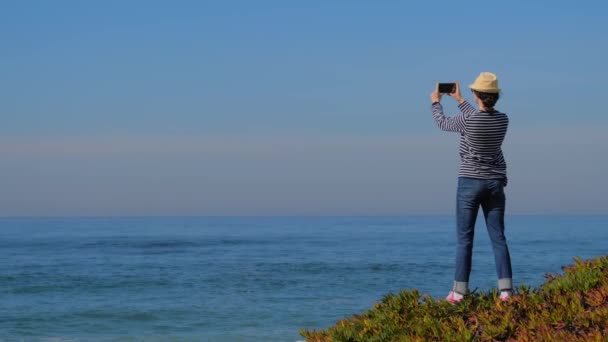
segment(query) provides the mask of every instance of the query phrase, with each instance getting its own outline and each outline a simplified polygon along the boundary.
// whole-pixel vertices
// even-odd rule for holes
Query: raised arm
[[[455,132],[464,133],[466,126],[466,118],[469,115],[462,113],[452,117],[446,117],[443,112],[443,108],[440,102],[433,102],[431,108],[433,117],[438,127],[444,131],[450,131]]]
[[[459,84],[456,80],[455,82],[455,87],[454,92],[449,94],[454,100],[458,102],[458,107],[461,113],[465,115],[467,117],[477,112],[477,110],[462,97],[460,89]]]
[[[470,104],[465,100],[463,98],[461,103],[459,100],[459,104],[458,107],[461,113],[468,117],[478,111],[476,109]]]
[[[454,92],[448,95],[454,98],[460,103],[459,108],[462,113],[452,117],[447,117],[444,115],[443,108],[440,102],[441,98],[441,93],[439,93],[438,83],[434,92],[430,95],[432,104],[431,108],[433,117],[438,127],[445,131],[449,131],[463,133],[465,132],[466,124],[466,120],[468,116],[475,112],[475,109],[467,103],[461,97],[458,83],[456,81]]]

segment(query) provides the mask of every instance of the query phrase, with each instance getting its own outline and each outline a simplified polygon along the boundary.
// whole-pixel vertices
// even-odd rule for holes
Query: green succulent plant
[[[358,315],[343,319],[325,330],[315,330],[299,329],[300,334],[310,342],[349,341],[375,342],[386,341],[568,341],[608,341],[608,256],[602,256],[591,260],[574,259],[574,264],[563,268],[563,274],[547,274],[545,283],[536,288],[523,285],[518,288],[510,301],[502,303],[496,290],[471,294],[458,304],[452,305],[445,301],[423,296],[416,290],[404,290],[386,295],[370,309]]]

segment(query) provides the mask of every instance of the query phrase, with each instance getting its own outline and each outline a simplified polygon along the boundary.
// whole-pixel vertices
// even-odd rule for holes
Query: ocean
[[[386,293],[415,288],[434,297],[444,297],[452,285],[455,247],[454,218],[450,216],[407,216],[403,217],[153,217],[91,218],[0,218],[0,341],[300,341],[299,328],[318,329],[329,327],[338,320],[368,309]],[[515,284],[537,286],[543,282],[545,273],[558,272],[576,256],[587,258],[608,254],[608,216],[508,216],[506,220]],[[472,289],[489,290],[496,286],[494,259],[483,220],[479,217],[476,231],[471,282]]]

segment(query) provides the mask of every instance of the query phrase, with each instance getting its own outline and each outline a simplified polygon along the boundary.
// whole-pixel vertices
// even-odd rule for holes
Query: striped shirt
[[[459,172],[459,177],[467,177],[481,179],[504,179],[506,186],[507,180],[506,164],[501,147],[507,131],[509,120],[507,115],[497,111],[491,112],[479,111],[465,101],[458,106],[462,114],[451,117],[446,117],[443,112],[443,106],[437,102],[432,105],[433,118],[440,129],[447,131],[457,132],[461,134],[459,151],[461,160]]]

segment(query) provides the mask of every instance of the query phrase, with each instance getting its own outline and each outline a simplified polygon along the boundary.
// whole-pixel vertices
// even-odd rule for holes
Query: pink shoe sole
[[[447,301],[452,304],[455,304],[460,302],[464,298],[457,298],[454,292],[452,291],[450,291],[450,292],[446,298],[446,302]]]
[[[512,291],[503,291],[505,292],[504,296],[501,292],[500,298],[502,302],[507,302],[511,300],[513,295]]]

